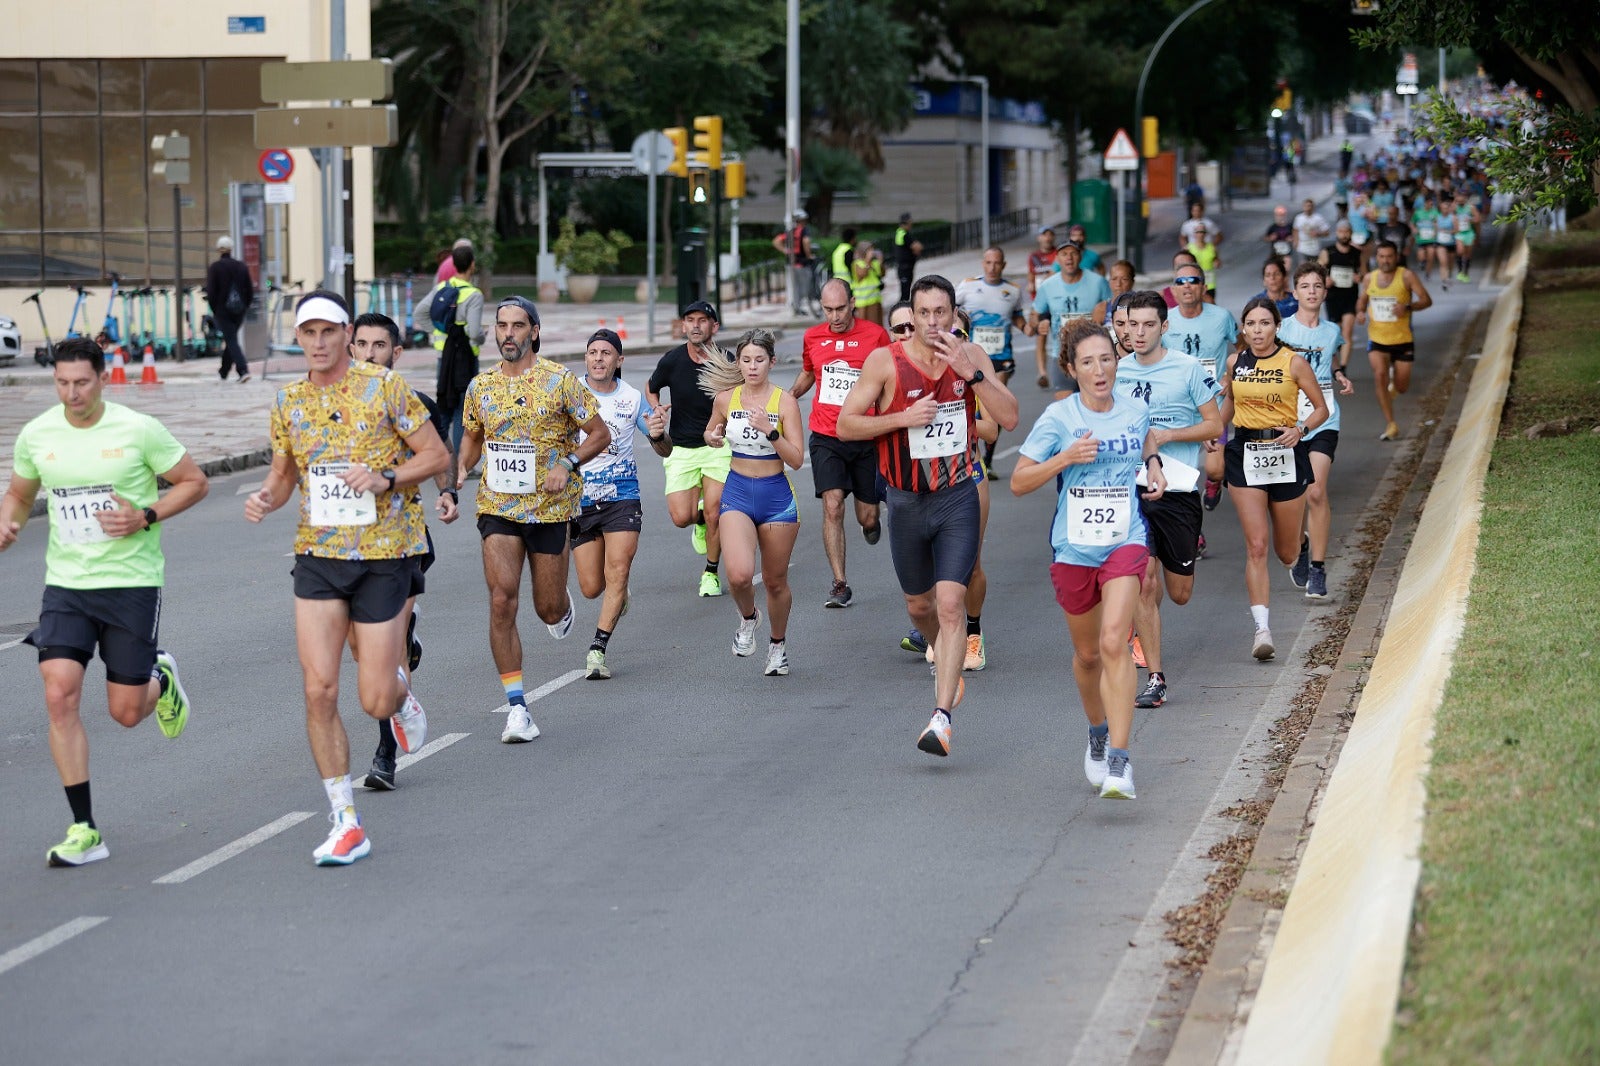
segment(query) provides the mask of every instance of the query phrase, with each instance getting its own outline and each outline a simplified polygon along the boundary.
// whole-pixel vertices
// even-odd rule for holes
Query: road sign
[[[280,148],[271,148],[261,153],[258,159],[258,171],[267,183],[284,183],[292,176],[294,169],[293,159],[288,150]]]
[[[1119,128],[1104,153],[1104,167],[1108,170],[1137,170],[1139,163],[1138,149],[1125,129]]]
[[[333,148],[360,146],[386,147],[394,145],[398,138],[398,114],[395,105],[378,105],[365,107],[264,109],[256,111],[255,142],[258,147],[281,145],[306,148],[326,147]]]
[[[291,204],[295,202],[295,185],[286,183],[271,183],[264,186],[264,202],[268,204]]]
[[[640,134],[634,139],[630,151],[633,165],[639,173],[648,175],[653,172],[658,175],[667,173],[674,160],[675,155],[673,143],[665,134],[658,130],[651,130]]]
[[[294,100],[387,100],[393,95],[393,68],[391,59],[378,59],[322,62],[264,63],[260,69],[261,94],[263,102],[282,103]]]

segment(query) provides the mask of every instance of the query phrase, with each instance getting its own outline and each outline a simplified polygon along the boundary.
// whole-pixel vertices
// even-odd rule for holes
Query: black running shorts
[[[79,590],[47,585],[44,589],[39,624],[24,640],[37,649],[39,661],[67,658],[86,666],[97,647],[109,682],[126,685],[147,685],[155,662],[162,592],[159,587],[144,587]]]

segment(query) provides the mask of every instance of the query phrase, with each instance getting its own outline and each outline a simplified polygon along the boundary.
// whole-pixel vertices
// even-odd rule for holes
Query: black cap
[[[713,322],[720,324],[720,317],[715,307],[709,302],[705,300],[698,300],[685,307],[683,314],[683,318],[693,313],[701,313],[711,318]]]
[[[597,340],[605,341],[613,347],[620,356],[623,352],[623,345],[620,336],[614,331],[608,328],[600,328],[591,335],[586,343],[586,348]]]
[[[903,212],[900,216],[899,221],[902,223],[906,223],[912,221],[912,214],[909,212]]]
[[[531,325],[537,326],[541,324],[539,314],[533,302],[520,295],[510,295],[503,298],[498,302],[497,307],[514,306],[524,310],[528,317]]]

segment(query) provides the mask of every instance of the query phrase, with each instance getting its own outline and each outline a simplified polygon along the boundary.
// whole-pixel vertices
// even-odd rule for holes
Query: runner
[[[1028,262],[1029,282],[1028,299],[1030,306],[1037,295],[1038,286],[1058,269],[1054,230],[1047,226],[1039,231],[1037,249],[1029,253]],[[1035,345],[1038,373],[1037,386],[1042,389],[1049,388],[1049,376],[1046,363],[1048,342],[1044,333],[1037,333]]]
[[[1201,267],[1206,279],[1205,293],[1207,302],[1214,303],[1216,299],[1218,275],[1222,263],[1218,246],[1212,241],[1207,227],[1202,224],[1191,228],[1192,238],[1184,248],[1194,259],[1195,263]]]
[[[892,556],[912,622],[935,649],[935,710],[918,741],[919,750],[948,756],[951,732],[950,716],[962,689],[963,612],[967,585],[979,547],[980,508],[968,453],[974,430],[977,399],[1003,429],[1015,429],[1018,402],[1005,386],[993,379],[990,358],[977,345],[958,343],[949,333],[954,320],[954,287],[940,275],[927,275],[913,283],[914,330],[909,339],[871,353],[840,414],[838,426],[842,440],[878,440],[880,471],[887,482]],[[1076,262],[1076,249],[1067,245],[1061,254]]]
[[[802,339],[802,367],[791,387],[790,393],[798,402],[818,381],[822,382],[811,407],[809,452],[816,496],[823,501],[823,543],[834,582],[824,606],[843,609],[852,603],[853,593],[847,579],[844,516],[845,497],[855,494],[855,516],[867,544],[876,544],[881,536],[875,448],[870,442],[844,442],[837,437],[837,418],[844,399],[870,353],[889,344],[889,335],[881,326],[855,317],[850,287],[836,279],[823,286],[821,299],[825,322],[807,329]]]
[[[1080,322],[1068,326],[1061,350],[1080,386],[1077,394],[1049,405],[1028,434],[1010,484],[1018,497],[1051,483],[1058,487],[1058,500],[1051,530],[1053,557],[1050,572],[1058,603],[1065,612],[1073,649],[1073,673],[1089,725],[1083,771],[1102,798],[1135,799],[1130,755],[1136,673],[1125,646],[1148,557],[1145,520],[1133,503],[1136,493],[1149,503],[1160,499],[1165,485],[1161,459],[1149,434],[1150,412],[1146,405],[1118,395],[1113,388],[1120,367],[1108,332],[1096,323]],[[1147,473],[1149,492],[1140,493],[1134,482],[1142,467]]]
[[[354,319],[350,352],[356,361],[373,364],[387,370],[394,370],[402,342],[399,325],[385,315],[369,312]],[[404,610],[407,617],[404,660],[400,671],[408,700],[415,702],[410,686],[411,675],[421,662],[422,644],[416,633],[418,617],[417,599],[424,591],[426,573],[436,561],[431,534],[426,532],[428,549],[421,557]],[[371,767],[363,782],[368,789],[387,791],[396,788],[396,759],[398,744],[390,719],[380,718],[378,722],[379,742]],[[447,468],[434,475],[433,481],[439,490],[436,509],[445,525],[454,522],[458,514],[458,493]],[[414,390],[426,409],[430,421],[443,440],[449,433],[443,412],[430,396]],[[347,641],[354,657],[359,655],[352,625]]]
[[[1146,685],[1134,702],[1138,708],[1155,708],[1166,702],[1168,687],[1162,659],[1162,630],[1159,611],[1164,587],[1175,605],[1185,605],[1192,596],[1203,515],[1200,486],[1202,445],[1219,437],[1223,423],[1216,401],[1220,390],[1214,377],[1194,358],[1166,348],[1162,342],[1169,316],[1165,302],[1157,292],[1145,290],[1127,296],[1125,313],[1134,354],[1118,365],[1114,386],[1117,397],[1148,406],[1150,444],[1159,450],[1166,487],[1160,498],[1139,503],[1152,551],[1146,565],[1134,612],[1134,623],[1149,673]]]
[[[1417,274],[1426,282],[1429,278],[1437,258],[1440,218],[1435,195],[1431,190],[1424,190],[1421,204],[1414,209],[1410,217],[1415,239],[1414,250],[1417,256]],[[1439,266],[1441,283],[1445,285],[1447,292],[1448,277],[1445,263]]]
[[[979,345],[992,360],[999,382],[1008,386],[1015,368],[1012,343],[1013,327],[1022,329],[1025,334],[1031,335],[1032,327],[1024,313],[1024,302],[1021,287],[1004,279],[1005,251],[993,244],[984,252],[982,276],[963,280],[955,289],[958,309],[965,311],[970,321],[970,339]],[[984,443],[984,462],[993,474],[995,441]]]
[[[980,402],[975,409],[974,436],[969,453],[979,498],[979,548],[968,583],[964,603],[966,618],[966,640],[963,671],[983,671],[987,666],[986,643],[982,628],[981,618],[987,594],[987,578],[982,561],[982,543],[985,536],[990,510],[992,472],[977,450],[980,442],[991,449],[1000,432],[999,424],[987,417]],[[956,314],[958,336],[970,333],[971,325],[966,312],[958,308]]]
[[[723,497],[723,515],[731,593],[740,618],[732,644],[732,653],[743,658],[752,654],[761,617],[754,600],[754,581],[758,550],[767,600],[770,635],[764,675],[785,677],[789,672],[785,633],[793,601],[788,572],[799,523],[796,496],[783,466],[800,469],[805,451],[800,410],[794,397],[769,381],[776,358],[776,339],[770,331],[758,328],[744,333],[735,344],[737,378],[713,362],[702,371],[702,388],[716,396],[705,436],[707,444],[718,449],[731,442],[731,465]]]
[[[1314,200],[1308,198],[1303,201],[1301,212],[1292,220],[1292,226],[1295,232],[1295,265],[1316,259],[1322,250],[1322,241],[1330,232],[1330,228],[1326,220],[1316,210]]]
[[[165,563],[161,545],[162,524],[206,497],[209,482],[181,444],[157,420],[102,398],[108,376],[102,351],[93,340],[79,336],[56,343],[52,377],[60,403],[29,421],[15,439],[12,479],[0,504],[0,553],[17,541],[41,489],[45,491],[49,518],[45,583],[38,625],[24,640],[36,648],[47,708],[49,746],[73,819],[65,838],[46,853],[49,866],[81,866],[110,856],[92,811],[88,743],[80,712],[86,669],[97,648],[105,668],[108,711],[116,723],[132,729],[154,712],[163,735],[170,739],[183,733],[191,709],[171,654],[157,646]],[[158,499],[158,475],[173,487]]]
[[[350,358],[350,313],[341,295],[317,289],[296,304],[295,336],[305,355],[308,374],[279,391],[271,416],[272,466],[263,486],[245,499],[245,517],[256,524],[286,503],[297,486],[301,498],[293,568],[296,635],[304,681],[309,745],[331,807],[332,832],[313,854],[318,865],[348,865],[370,853],[370,843],[354,807],[347,735],[338,710],[341,657],[349,635],[359,650],[358,689],[362,708],[374,719],[391,718],[398,746],[409,754],[425,742],[426,717],[401,682],[408,614],[405,610],[428,539],[417,486],[449,466],[450,456],[421,401],[398,374]]]
[[[482,542],[483,569],[489,596],[490,649],[509,705],[502,743],[524,743],[540,734],[527,708],[523,685],[523,648],[516,620],[525,563],[532,574],[532,605],[554,639],[566,638],[574,621],[574,607],[567,585],[569,524],[580,515],[582,488],[578,468],[608,449],[612,438],[593,398],[571,371],[539,355],[540,318],[533,304],[521,296],[502,298],[495,312],[495,338],[501,365],[476,376],[468,389],[465,406],[465,431],[457,475],[458,489],[480,456],[486,456],[485,471],[476,498],[477,526]]]
[[[1477,235],[1477,228],[1483,219],[1479,209],[1471,203],[1471,194],[1466,188],[1456,192],[1453,213],[1451,219],[1453,225],[1456,267],[1455,280],[1464,284],[1470,281],[1471,258]]]
[[[651,407],[668,412],[673,453],[664,461],[666,499],[671,520],[678,528],[692,527],[692,540],[696,551],[708,559],[699,583],[699,596],[714,597],[724,594],[718,570],[720,558],[719,505],[730,462],[728,449],[708,447],[703,437],[713,401],[699,387],[700,368],[710,359],[732,360],[713,340],[720,324],[715,306],[702,299],[693,303],[684,311],[683,324],[686,343],[665,352],[650,377],[645,394]],[[670,388],[670,405],[661,403],[660,392]]]
[[[1219,305],[1204,303],[1201,296],[1203,277],[1197,267],[1177,266],[1172,287],[1177,302],[1175,314],[1169,314],[1163,346],[1168,349],[1196,357],[1207,374],[1218,380],[1228,358],[1238,348],[1239,330],[1231,313]],[[1203,506],[1212,511],[1220,502],[1224,474],[1223,439],[1205,444],[1205,472],[1207,480],[1203,495]]]
[[[1262,269],[1263,290],[1256,295],[1260,297],[1272,299],[1277,306],[1281,317],[1287,318],[1295,313],[1297,306],[1293,291],[1289,286],[1287,260],[1274,256],[1264,261]]]
[[[1327,297],[1324,307],[1328,319],[1339,326],[1346,360],[1353,349],[1353,335],[1357,299],[1364,276],[1362,250],[1353,244],[1353,229],[1348,220],[1341,220],[1335,227],[1335,240],[1333,245],[1323,250],[1319,259],[1328,271]]]
[[[1258,661],[1272,658],[1276,652],[1269,626],[1269,580],[1266,563],[1269,544],[1286,566],[1297,559],[1305,510],[1304,492],[1313,475],[1304,436],[1327,420],[1329,412],[1309,363],[1277,340],[1281,318],[1274,300],[1258,296],[1246,303],[1243,316],[1244,347],[1228,361],[1228,371],[1221,383],[1223,395],[1221,414],[1235,429],[1226,447],[1226,477],[1247,546],[1246,581],[1254,627],[1252,654]],[[1298,418],[1296,390],[1311,399],[1312,413],[1305,421]]]
[[[1115,308],[1119,298],[1131,292],[1135,283],[1136,269],[1132,263],[1126,260],[1118,260],[1111,265],[1108,274],[1111,295],[1097,307],[1091,319],[1108,327],[1112,327]],[[1128,354],[1125,349],[1120,348],[1120,340],[1114,333],[1113,338],[1119,345],[1119,353]]]
[[[1347,396],[1355,391],[1345,369],[1349,349],[1345,348],[1340,326],[1322,319],[1320,314],[1327,292],[1327,270],[1317,263],[1304,263],[1296,270],[1294,286],[1299,305],[1296,315],[1282,323],[1277,333],[1280,340],[1306,359],[1316,377],[1329,417],[1308,434],[1305,440],[1314,477],[1306,492],[1307,537],[1302,540],[1299,555],[1291,568],[1291,578],[1310,600],[1327,598],[1325,562],[1330,537],[1331,513],[1328,492],[1329,478],[1339,438],[1340,410],[1334,389]],[[1299,421],[1308,422],[1313,406],[1302,396],[1298,404]]]
[[[634,447],[634,431],[644,432],[657,456],[669,457],[673,447],[666,433],[666,413],[651,407],[638,390],[620,379],[624,345],[617,332],[600,328],[588,339],[583,386],[589,391],[610,434],[610,445],[580,467],[582,490],[579,515],[570,522],[569,535],[581,593],[588,600],[604,595],[595,635],[586,656],[585,679],[602,680],[612,676],[605,657],[616,625],[629,606],[629,577],[642,526],[642,508]]]
[[[1274,207],[1274,219],[1265,231],[1262,241],[1269,245],[1271,255],[1286,260],[1292,251],[1295,231],[1289,220],[1288,209],[1282,205]]]
[[[1104,277],[1107,271],[1100,255],[1088,246],[1086,229],[1081,223],[1072,223],[1068,230],[1068,240],[1081,251],[1081,267],[1085,272],[1096,273]]]
[[[1060,332],[1067,322],[1080,317],[1088,318],[1100,302],[1110,297],[1110,285],[1104,277],[1080,270],[1081,252],[1075,244],[1067,243],[1058,248],[1057,257],[1060,272],[1041,283],[1029,316],[1029,325],[1037,332],[1041,316],[1049,316],[1050,383],[1054,388],[1070,390],[1076,386],[1062,368],[1058,357]],[[918,327],[926,327],[919,313]]]
[[[1357,323],[1367,323],[1369,311],[1368,346],[1369,362],[1374,372],[1374,384],[1386,425],[1379,439],[1391,441],[1399,439],[1399,429],[1394,417],[1394,399],[1408,391],[1415,355],[1411,315],[1432,305],[1432,298],[1420,281],[1406,268],[1398,264],[1398,250],[1392,242],[1379,241],[1376,254],[1376,267],[1366,278],[1357,301]]]
[[[905,301],[894,305],[889,311],[890,334],[898,341],[909,341],[915,329],[915,322],[911,304]],[[928,643],[922,633],[913,625],[906,636],[901,639],[899,645],[902,650],[927,658],[929,650]],[[878,472],[876,448],[876,442],[868,442],[864,444],[873,449],[873,473],[879,492],[883,493],[886,488],[886,483]]]

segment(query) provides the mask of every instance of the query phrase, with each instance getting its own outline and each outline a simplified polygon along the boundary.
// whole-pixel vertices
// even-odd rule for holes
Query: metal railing
[[[785,301],[787,297],[787,264],[782,260],[768,260],[745,267],[732,277],[723,281],[725,286],[732,285],[732,297],[724,302],[725,308],[743,310],[759,304]]]
[[[949,224],[945,232],[918,232],[924,244],[924,256],[936,256],[980,247],[983,242],[983,219],[976,218]],[[989,217],[990,243],[1003,243],[1033,234],[1040,224],[1041,214],[1037,208],[1027,207]]]

